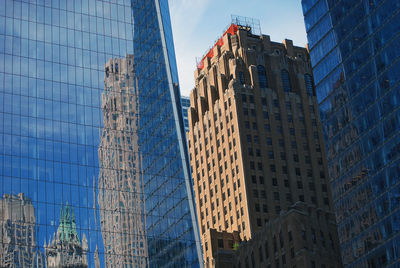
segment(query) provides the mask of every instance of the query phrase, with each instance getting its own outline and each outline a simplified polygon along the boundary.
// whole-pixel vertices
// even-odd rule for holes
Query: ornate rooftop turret
[[[57,230],[57,237],[60,241],[67,242],[80,243],[80,241],[76,228],[76,224],[74,212],[72,207],[69,206],[68,202],[67,202],[64,208],[61,208],[60,217],[60,222],[59,226]]]
[[[57,233],[53,234],[53,238],[45,248],[47,267],[51,268],[55,267],[60,268],[72,267],[79,268],[84,268],[88,267],[87,257],[88,245],[85,234],[83,234],[81,243],[77,230],[76,222],[73,209],[67,202],[64,208],[64,205],[60,211],[60,216],[59,225],[57,229]]]

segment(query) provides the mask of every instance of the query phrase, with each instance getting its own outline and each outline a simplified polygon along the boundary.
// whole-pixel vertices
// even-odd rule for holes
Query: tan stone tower
[[[235,260],[229,255],[236,250],[248,251],[249,255],[237,253],[236,265],[245,262],[259,264],[261,268],[274,264],[283,267],[308,267],[325,265],[340,268],[340,259],[335,221],[332,213],[331,197],[327,176],[327,167],[323,151],[322,136],[312,78],[312,73],[307,49],[294,46],[290,39],[280,43],[271,42],[269,36],[255,34],[255,25],[234,22],[198,65],[195,75],[195,88],[190,94],[189,127],[188,142],[198,218],[206,267],[230,267]],[[312,219],[315,215],[330,215],[323,228],[318,228],[318,221],[306,223],[305,219]],[[305,237],[308,250],[304,250],[304,243],[293,244],[293,237]],[[311,217],[303,217],[296,225],[295,214],[302,210]],[[252,240],[251,249],[237,246],[239,241]],[[280,241],[273,252],[272,237]],[[329,246],[320,242],[330,238],[333,243]],[[290,257],[291,250],[295,254]],[[277,220],[283,224],[276,224]]]
[[[98,184],[99,190],[98,199],[102,233],[105,251],[105,261],[106,267],[148,267],[148,255],[145,228],[143,189],[140,167],[140,160],[137,131],[139,122],[138,115],[138,99],[136,81],[134,74],[134,59],[132,54],[123,59],[112,59],[105,65],[105,87],[102,95],[103,127],[99,152],[100,171]]]
[[[27,267],[40,268],[45,267],[43,253],[39,248],[36,241],[37,237],[37,229],[35,211],[31,198],[26,197],[22,192],[17,195],[4,194],[0,199],[0,267]]]

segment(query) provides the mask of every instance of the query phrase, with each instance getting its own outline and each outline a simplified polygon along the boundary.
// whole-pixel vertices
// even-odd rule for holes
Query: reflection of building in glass
[[[335,211],[338,223],[338,230],[344,267],[392,267],[397,267],[400,259],[399,201],[400,195],[400,84],[400,0],[371,0],[367,1],[351,0],[326,1],[302,0],[302,4],[315,83],[324,136]]]
[[[43,253],[39,251],[36,242],[36,223],[35,210],[30,199],[24,196],[25,195],[21,193],[17,195],[11,195],[5,194],[0,201],[0,267],[31,267],[40,268],[44,267],[44,260]]]
[[[191,213],[193,206],[186,157],[178,82],[168,6],[168,0],[117,0],[42,1],[0,0],[0,197],[7,193],[20,192],[30,197],[35,207],[37,231],[36,242],[41,247],[52,239],[56,231],[54,209],[67,200],[77,216],[77,230],[84,230],[88,240],[88,266],[115,267],[124,266],[104,264],[105,257],[115,253],[108,261],[125,263],[145,263],[134,258],[147,257],[145,248],[150,248],[149,243],[140,245],[144,239],[141,234],[147,234],[152,240],[153,250],[151,259],[160,266],[171,266],[185,262],[194,266],[198,265],[198,247],[197,224]],[[137,185],[120,186],[115,182],[130,171],[119,168],[119,162],[111,162],[114,166],[106,171],[98,169],[120,150],[111,148],[99,163],[99,146],[117,146],[99,135],[103,127],[101,98],[104,91],[104,66],[110,58],[123,58],[128,54],[135,54],[135,71],[140,90],[141,160],[141,177],[149,182],[141,185],[145,189],[146,201],[146,231],[143,230],[143,212],[136,210],[137,199],[131,192],[140,192]],[[136,149],[126,148],[125,153],[135,155]],[[113,137],[129,137],[123,133]],[[130,181],[134,183],[136,179],[133,174]],[[135,204],[127,204],[134,199]]]
[[[84,268],[88,267],[87,255],[88,247],[86,236],[83,234],[82,242],[80,241],[76,226],[75,216],[72,208],[67,204],[65,208],[61,208],[59,227],[56,234],[53,234],[53,240],[43,246],[45,247],[46,263],[48,268],[65,268],[69,267],[80,268]]]
[[[133,67],[134,62],[133,55],[129,55],[124,59],[115,59],[108,62],[105,67],[105,77],[104,92],[102,96],[103,124],[104,124],[101,137],[101,144],[98,151],[100,165],[98,202],[100,210],[101,228],[105,250],[105,266],[110,267],[146,267],[148,260],[144,225],[145,221],[143,209],[144,209],[137,130],[138,124],[138,98],[136,88],[136,80]]]

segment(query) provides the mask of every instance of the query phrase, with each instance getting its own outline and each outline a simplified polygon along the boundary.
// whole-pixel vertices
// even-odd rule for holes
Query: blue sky
[[[249,0],[245,1],[231,0],[169,0],[172,27],[173,31],[181,91],[181,95],[188,95],[194,86],[194,72],[196,64],[196,57],[200,58],[213,44],[221,35],[223,31],[230,23],[232,14],[259,19],[262,33],[272,36],[270,40],[280,42],[286,38],[293,40],[294,44],[300,46],[305,46],[307,42],[301,6],[301,0]]]

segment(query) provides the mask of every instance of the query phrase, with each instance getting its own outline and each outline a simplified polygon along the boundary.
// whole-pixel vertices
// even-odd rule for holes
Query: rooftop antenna
[[[236,15],[231,15],[231,23],[232,23],[244,28],[244,29],[249,30],[251,34],[256,35],[261,35],[261,30],[260,21],[257,19],[247,17]]]

